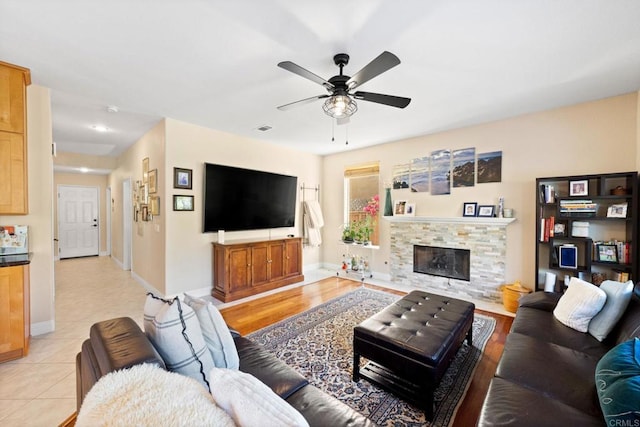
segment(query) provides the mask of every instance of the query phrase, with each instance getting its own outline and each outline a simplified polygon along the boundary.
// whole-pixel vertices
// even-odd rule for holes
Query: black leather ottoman
[[[433,393],[465,338],[470,346],[472,342],[472,327],[475,305],[469,302],[420,291],[413,291],[355,327],[353,344],[354,352],[353,379],[357,382],[362,377],[392,392],[400,397],[425,410],[427,419],[433,419]],[[360,368],[360,356],[371,360],[366,366]]]

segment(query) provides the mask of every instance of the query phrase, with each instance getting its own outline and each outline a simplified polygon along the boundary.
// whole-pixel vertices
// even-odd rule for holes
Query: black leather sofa
[[[605,420],[601,411],[595,384],[596,365],[600,358],[617,344],[640,336],[640,299],[637,286],[630,303],[623,316],[604,341],[600,342],[587,333],[582,333],[567,327],[555,319],[552,313],[561,294],[538,292],[522,297],[510,332],[507,337],[503,353],[483,404],[478,426],[517,426],[521,427],[558,426],[605,426]]]
[[[310,384],[303,376],[250,340],[237,334],[233,333],[240,360],[240,370],[255,376],[300,412],[311,426],[375,426],[375,424],[343,403]],[[164,362],[138,325],[131,318],[123,317],[96,323],[90,328],[90,338],[83,343],[81,351],[76,358],[77,406],[79,410],[85,395],[100,378],[110,372],[143,363],[153,363],[165,369]]]

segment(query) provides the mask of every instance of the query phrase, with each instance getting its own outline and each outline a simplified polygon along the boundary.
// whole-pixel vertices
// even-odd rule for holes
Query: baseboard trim
[[[124,269],[123,263],[118,259],[112,256],[111,257],[112,261],[118,265],[121,269]]]
[[[36,336],[46,334],[55,331],[55,320],[49,320],[43,322],[33,323],[30,325],[31,331],[31,336]]]
[[[142,285],[147,291],[152,293],[155,295],[160,296],[164,296],[162,293],[153,286],[147,282],[141,277],[137,274],[135,272],[131,271],[132,278]]]

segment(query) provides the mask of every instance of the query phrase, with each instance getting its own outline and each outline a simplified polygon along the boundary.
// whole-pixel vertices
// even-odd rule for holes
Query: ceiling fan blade
[[[320,95],[316,96],[304,99],[290,103],[282,105],[277,107],[278,110],[284,111],[292,108],[310,103],[319,99],[321,99],[329,97],[329,95]]]
[[[333,89],[334,85],[326,80],[294,63],[290,61],[284,61],[277,64],[279,67],[298,75],[321,85],[328,89]]]
[[[350,90],[353,89],[399,64],[400,64],[399,58],[395,55],[387,51],[385,51],[377,57],[355,74],[347,81],[347,85]]]
[[[352,95],[355,99],[378,103],[395,107],[400,108],[405,108],[411,102],[411,98],[400,97],[382,94],[366,92],[362,92],[358,91]]]

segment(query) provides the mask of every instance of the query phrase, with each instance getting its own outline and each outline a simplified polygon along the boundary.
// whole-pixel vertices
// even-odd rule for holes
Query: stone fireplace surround
[[[457,217],[447,218],[425,217],[395,217],[384,217],[390,221],[390,267],[391,281],[396,284],[405,285],[429,292],[437,293],[441,291],[449,295],[458,296],[463,299],[477,299],[494,303],[501,303],[501,295],[499,287],[505,284],[506,242],[506,227],[515,220],[511,218],[487,218]],[[413,272],[413,245],[420,245],[467,249],[471,251],[470,262],[470,282]]]

